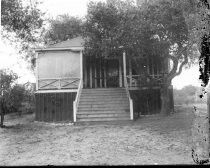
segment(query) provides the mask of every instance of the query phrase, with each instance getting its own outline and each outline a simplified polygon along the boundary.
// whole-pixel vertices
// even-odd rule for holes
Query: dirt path
[[[8,118],[7,116],[5,124],[10,127],[5,129],[0,129],[0,137],[1,141],[0,146],[0,165],[120,165],[169,164],[194,164],[191,157],[191,135],[190,131],[191,123],[191,113],[189,109],[177,113],[163,119],[157,116],[155,117],[145,117],[132,122],[117,123],[111,122],[82,125],[58,125],[39,123],[34,122],[34,115],[31,114],[25,115],[21,118],[16,116]]]

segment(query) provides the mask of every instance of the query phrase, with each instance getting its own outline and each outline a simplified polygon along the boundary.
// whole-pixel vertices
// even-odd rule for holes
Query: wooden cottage
[[[136,73],[128,56],[124,52],[121,57],[109,59],[83,56],[84,45],[84,41],[81,36],[48,47],[44,49],[36,49],[37,57],[36,63],[37,70],[36,95],[35,93],[36,103],[36,121],[57,122],[65,122],[100,121],[123,120],[131,120],[142,115],[148,115],[158,113],[160,112],[160,92],[161,70],[161,62],[157,62],[157,60],[146,59],[142,59],[142,74]],[[143,78],[143,74],[144,70],[148,73],[150,78]],[[173,100],[173,94],[171,94],[171,100]]]

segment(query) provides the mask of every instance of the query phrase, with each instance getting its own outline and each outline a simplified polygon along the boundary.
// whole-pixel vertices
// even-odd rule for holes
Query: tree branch
[[[170,76],[168,76],[168,80],[171,80],[176,76],[180,75],[182,71],[184,64],[185,66],[188,62],[188,57],[186,53],[184,56],[184,60],[181,64],[178,70],[178,72],[175,71],[174,73],[170,73]],[[177,63],[177,65],[178,65],[178,64]],[[173,70],[173,69],[172,68],[172,70]]]
[[[171,59],[173,62],[173,67],[171,71],[169,72],[168,77],[169,79],[170,77],[170,76],[176,73],[178,65],[178,58],[171,55],[166,56]]]

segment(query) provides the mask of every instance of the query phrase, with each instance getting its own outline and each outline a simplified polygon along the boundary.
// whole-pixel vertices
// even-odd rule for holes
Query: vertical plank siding
[[[129,91],[132,99],[133,99],[134,117],[137,118],[141,115],[150,115],[160,113],[161,107],[160,90],[160,89],[156,88],[158,89],[147,89],[135,90],[131,90]],[[171,111],[173,111],[174,104],[173,95],[173,88],[171,88],[169,89],[170,99],[170,103]]]
[[[53,122],[68,121],[72,121],[73,123],[73,101],[74,101],[76,96],[76,92],[71,92],[69,93],[37,93],[35,94],[36,102],[36,112],[35,119],[36,121]]]
[[[133,100],[134,112],[134,117],[137,118],[141,115],[147,115],[156,114],[160,112],[161,106],[160,93],[160,89],[146,89],[142,90],[130,90],[130,93]]]

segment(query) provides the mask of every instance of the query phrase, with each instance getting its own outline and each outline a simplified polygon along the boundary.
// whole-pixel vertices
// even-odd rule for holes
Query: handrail
[[[126,91],[127,95],[129,99],[130,113],[130,119],[133,120],[133,100],[131,98],[128,88],[127,79],[125,75],[124,78],[124,84]]]
[[[80,77],[55,77],[53,78],[40,78],[37,80],[52,80],[65,79],[80,79]]]
[[[133,84],[133,80],[136,81],[134,80],[139,80],[139,81],[143,79],[144,77],[148,77],[153,81],[151,82],[156,82],[157,86],[158,85],[160,84],[162,75],[158,74],[153,74],[155,75],[146,75],[148,76],[140,75],[126,75],[126,79],[128,80],[129,78],[128,87],[137,87],[137,84]],[[148,83],[147,78],[145,82],[145,80],[141,82],[143,82],[144,83],[140,83],[144,85],[148,85]]]
[[[80,79],[80,81],[77,93],[75,100],[73,103],[73,107],[74,117],[73,115],[74,119],[73,117],[75,123],[76,121],[76,117],[78,105],[81,92],[83,84],[83,79]]]

